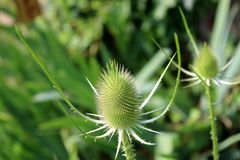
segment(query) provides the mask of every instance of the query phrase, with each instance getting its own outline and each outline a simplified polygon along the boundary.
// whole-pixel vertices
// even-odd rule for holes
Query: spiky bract
[[[139,95],[138,95],[134,84],[134,80],[128,71],[123,68],[124,67],[119,65],[114,61],[109,61],[111,62],[107,65],[107,69],[103,73],[99,82],[98,81],[97,90],[98,94],[97,99],[97,103],[100,114],[108,124],[110,126],[116,129],[123,129],[132,127],[136,125],[141,113],[139,108],[140,102]]]
[[[199,55],[196,57],[194,65],[194,68],[199,75],[205,78],[212,78],[216,76],[219,72],[219,70],[217,60],[215,56],[210,48],[207,44],[204,44],[204,45]]]

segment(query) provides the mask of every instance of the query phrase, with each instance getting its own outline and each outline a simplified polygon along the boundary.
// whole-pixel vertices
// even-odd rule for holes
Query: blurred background
[[[194,53],[183,26],[177,6],[182,7],[192,32],[199,47],[206,41],[214,51],[221,66],[233,57],[237,60],[224,72],[224,77],[230,79],[234,77],[240,78],[240,23],[239,0],[219,0],[137,0],[66,0],[53,1],[47,0],[0,0],[0,145],[0,160],[112,160],[116,151],[117,137],[113,137],[111,141],[107,139],[100,139],[96,141],[91,137],[86,138],[79,136],[81,133],[72,121],[69,116],[73,119],[82,130],[86,131],[96,128],[95,124],[86,121],[69,110],[68,106],[63,103],[70,116],[65,115],[57,101],[61,99],[39,67],[35,62],[17,36],[13,25],[18,25],[27,41],[36,53],[41,57],[64,91],[81,112],[86,112],[96,113],[96,105],[93,92],[85,80],[86,75],[95,85],[101,71],[110,58],[116,59],[120,63],[125,65],[136,78],[139,85],[139,89],[144,97],[148,94],[167,63],[167,58],[151,39],[153,38],[169,53],[175,52],[173,33],[175,32],[179,35],[182,54],[183,67],[188,69],[194,57]],[[201,85],[189,88],[182,88],[187,84],[182,82],[174,103],[167,114],[156,122],[148,125],[148,127],[166,134],[160,135],[143,132],[141,136],[150,141],[155,142],[156,146],[147,146],[134,142],[138,160],[184,160],[188,159],[199,160],[212,160],[211,154],[210,127],[207,108],[203,90]],[[223,85],[216,89],[216,103],[218,131],[220,146],[220,159],[227,160],[240,160],[240,104],[239,85],[231,87]],[[176,67],[172,66],[165,76],[161,85],[145,110],[150,110],[165,106],[170,99],[176,80]],[[123,156],[119,155],[118,159],[123,160]],[[182,74],[181,78],[186,78],[186,75]]]

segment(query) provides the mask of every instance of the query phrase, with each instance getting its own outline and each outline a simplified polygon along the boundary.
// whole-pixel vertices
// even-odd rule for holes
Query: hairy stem
[[[217,131],[216,118],[215,111],[215,107],[213,101],[213,88],[211,86],[211,81],[209,87],[207,84],[205,87],[206,93],[208,100],[208,106],[210,115],[211,127],[211,135],[213,151],[212,150],[213,158],[214,160],[218,160],[219,159],[218,150],[218,144]]]
[[[124,156],[126,157],[126,160],[136,160],[136,154],[134,149],[130,138],[127,133],[127,132],[124,131],[123,133],[122,148],[124,152]]]

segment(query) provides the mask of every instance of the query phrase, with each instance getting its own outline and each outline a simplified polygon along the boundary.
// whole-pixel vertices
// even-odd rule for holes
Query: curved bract
[[[140,102],[139,99],[139,95],[138,95],[134,84],[134,80],[128,71],[123,68],[124,67],[119,65],[114,61],[110,61],[107,67],[107,70],[104,71],[97,85],[98,96],[96,96],[97,101],[98,109],[100,113],[106,122],[112,127],[116,129],[120,129],[129,128],[135,126],[139,118],[141,113],[139,109]]]

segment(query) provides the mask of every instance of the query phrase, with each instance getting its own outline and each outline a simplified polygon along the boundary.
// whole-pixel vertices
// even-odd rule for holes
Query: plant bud
[[[196,58],[194,64],[194,68],[198,74],[204,78],[212,78],[216,76],[219,72],[219,70],[217,60],[215,56],[210,48],[207,44],[204,44],[204,45],[201,51],[197,57]]]

